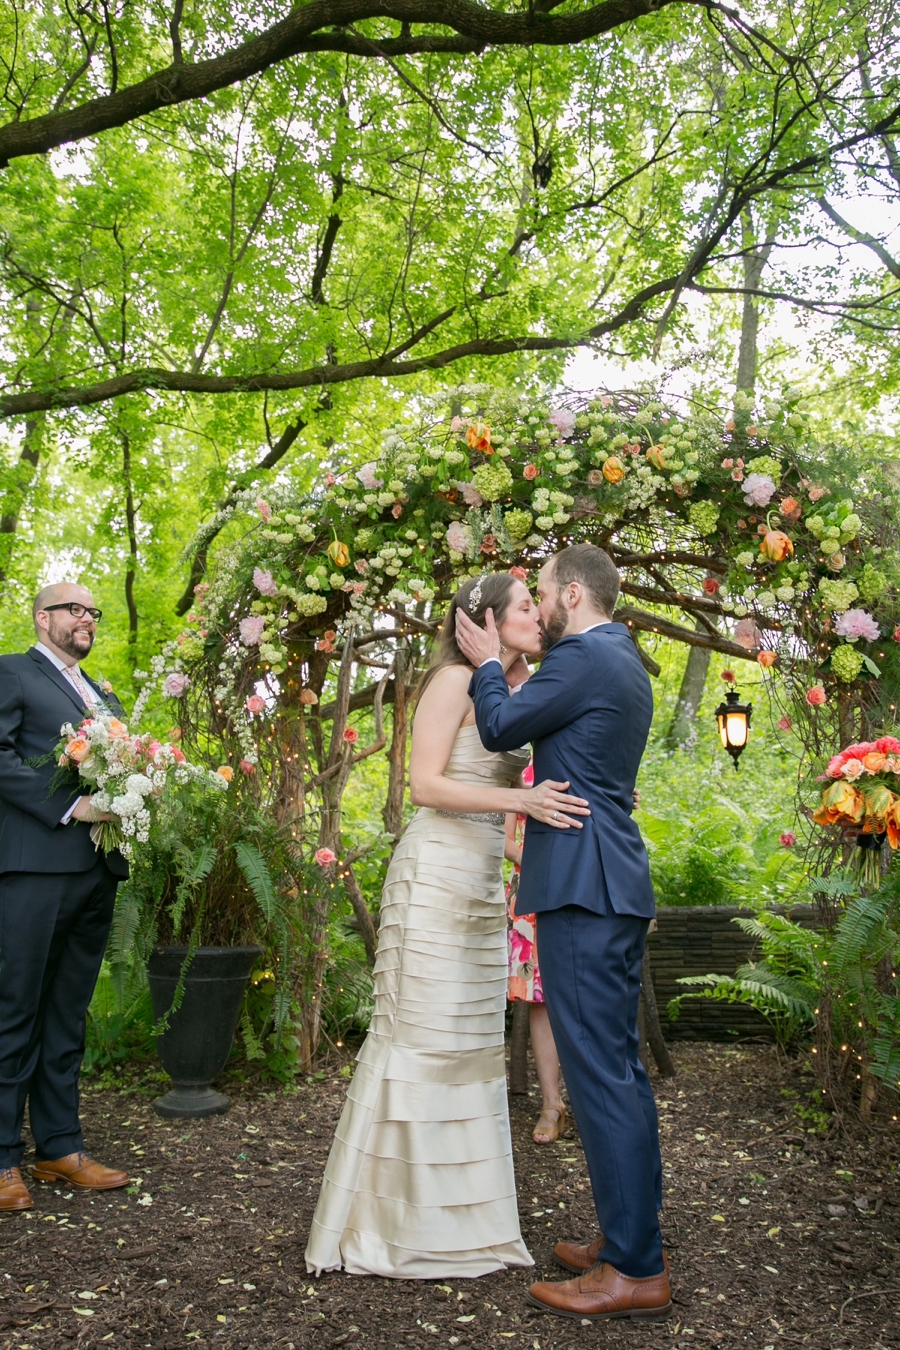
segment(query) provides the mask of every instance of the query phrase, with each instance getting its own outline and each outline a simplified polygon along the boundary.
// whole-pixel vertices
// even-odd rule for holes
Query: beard
[[[568,621],[568,612],[559,597],[558,597],[552,613],[546,622],[539,620],[539,625],[541,632],[541,646],[543,651],[547,651],[564,635]]]
[[[60,623],[51,618],[48,628],[48,636],[58,649],[79,660],[90,652],[94,641],[94,633],[89,629],[67,629]]]

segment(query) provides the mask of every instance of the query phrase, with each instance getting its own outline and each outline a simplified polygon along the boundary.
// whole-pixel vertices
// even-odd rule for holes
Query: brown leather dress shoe
[[[545,1282],[533,1284],[526,1297],[529,1304],[556,1315],[593,1321],[607,1318],[666,1320],[672,1308],[669,1278],[665,1271],[650,1277],[634,1278],[624,1275],[606,1262],[600,1262],[590,1271],[572,1280],[557,1284]]]
[[[601,1258],[602,1247],[605,1243],[606,1237],[602,1235],[590,1244],[577,1244],[569,1242],[560,1242],[555,1244],[553,1250],[553,1260],[562,1268],[576,1274],[581,1274],[593,1268]],[[669,1275],[669,1265],[665,1249],[663,1255],[663,1264],[665,1272]]]
[[[31,1208],[33,1203],[31,1196],[22,1179],[19,1167],[0,1168],[0,1212],[13,1212],[25,1210]]]
[[[124,1172],[108,1168],[94,1161],[83,1150],[55,1160],[36,1160],[31,1175],[37,1180],[49,1182],[61,1182],[79,1190],[105,1190],[127,1186],[130,1177]]]

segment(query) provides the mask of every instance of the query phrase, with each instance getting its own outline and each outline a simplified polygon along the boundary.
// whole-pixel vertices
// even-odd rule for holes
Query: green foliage
[[[892,957],[900,948],[900,870],[894,865],[873,895],[859,895],[848,875],[812,879],[810,889],[840,905],[836,923],[832,929],[812,930],[781,915],[761,910],[752,918],[738,917],[733,921],[757,939],[762,958],[739,969],[734,977],[714,975],[684,978],[678,982],[697,990],[670,1001],[669,1016],[676,1019],[684,998],[707,997],[748,1004],[767,1016],[781,1045],[794,1045],[816,1029],[819,1051],[829,1058],[829,1066],[818,1065],[822,1073],[852,1086],[866,1072],[881,1080],[885,1087],[896,1093],[900,1087],[900,984]]]

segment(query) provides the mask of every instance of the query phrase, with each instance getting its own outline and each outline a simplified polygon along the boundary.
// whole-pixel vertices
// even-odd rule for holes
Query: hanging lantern
[[[724,702],[719,705],[715,712],[719,733],[723,748],[731,755],[736,772],[738,769],[738,760],[747,742],[752,710],[752,703],[740,703],[738,691],[732,688],[727,691]]]

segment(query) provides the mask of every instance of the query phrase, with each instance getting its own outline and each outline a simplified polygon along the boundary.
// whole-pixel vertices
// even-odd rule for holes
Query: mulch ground
[[[312,1350],[452,1346],[529,1348],[605,1346],[655,1350],[705,1346],[874,1350],[900,1345],[900,1198],[897,1187],[898,1135],[890,1130],[841,1136],[808,1131],[794,1107],[808,1105],[810,1081],[767,1046],[719,1047],[677,1045],[678,1079],[654,1083],[660,1108],[666,1181],[663,1227],[672,1265],[676,1313],[666,1324],[584,1324],[529,1312],[522,1298],[527,1279],[521,1271],[439,1285],[328,1275],[315,1282],[305,1274],[302,1249],[347,1079],[336,1074],[275,1095],[239,1085],[228,1115],[199,1122],[163,1122],[153,1114],[146,1088],[127,1093],[87,1088],[84,1094],[86,1136],[95,1157],[130,1169],[130,1190],[89,1196],[33,1183],[35,1206],[29,1213],[0,1219],[0,1347],[4,1350],[52,1350],[68,1343],[174,1350],[191,1344]],[[512,1109],[523,1232],[536,1261],[536,1278],[560,1276],[550,1261],[553,1240],[595,1235],[582,1151],[572,1131],[559,1145],[538,1147],[529,1140],[536,1102],[517,1096]]]

